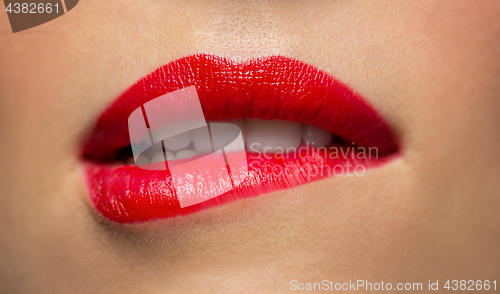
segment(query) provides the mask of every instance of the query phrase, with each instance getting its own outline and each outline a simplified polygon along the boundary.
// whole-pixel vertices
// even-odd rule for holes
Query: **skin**
[[[500,2],[496,1],[197,1],[109,1],[84,0],[63,17],[27,31],[11,34],[6,11],[0,12],[0,281],[0,293],[277,293],[290,291],[290,281],[306,282],[365,280],[372,282],[422,282],[426,290],[428,280],[439,280],[441,290],[447,279],[494,280],[500,276],[500,180]],[[368,170],[363,177],[339,177],[232,203],[184,217],[137,225],[116,225],[103,220],[91,207],[80,169],[79,147],[101,111],[134,82],[165,63],[196,52],[222,55],[237,60],[279,54],[300,59],[334,75],[367,98],[396,131],[402,147],[401,157],[382,167]]]

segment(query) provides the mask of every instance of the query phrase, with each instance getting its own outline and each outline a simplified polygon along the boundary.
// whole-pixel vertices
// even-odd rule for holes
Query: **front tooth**
[[[184,132],[171,138],[167,139],[163,141],[164,143],[165,148],[171,151],[177,151],[188,147],[191,143],[191,136],[190,132]]]
[[[229,147],[224,150],[227,152],[236,152],[245,151],[245,143],[247,139],[246,134],[246,124],[244,119],[238,119],[240,120],[236,120],[228,121],[238,126],[240,129],[243,141],[244,142],[241,146],[238,141],[231,145],[233,147]]]
[[[175,154],[172,152],[166,151],[165,153],[167,161],[168,160],[174,160],[175,158]]]
[[[175,159],[183,159],[193,157],[200,154],[191,149],[184,149],[179,151],[175,154]]]
[[[227,122],[237,125],[240,128],[243,140],[246,141],[246,124],[244,119],[239,119],[237,120],[233,120]]]
[[[164,162],[165,160],[165,156],[164,158],[163,152],[159,152],[155,154],[154,154],[152,158],[151,159],[151,163]],[[172,160],[176,159],[174,153],[167,151],[165,153],[167,161],[168,160]]]
[[[193,131],[192,132],[193,142],[193,146],[195,150],[199,153],[204,154],[208,154],[212,153],[212,145],[208,130],[208,126],[203,128],[199,128]]]
[[[212,153],[212,143],[206,129],[201,129],[201,128],[192,132],[193,146],[196,151],[201,154],[207,154]],[[230,133],[224,133],[216,134],[220,137],[214,138],[214,132],[212,129],[212,139],[216,142],[231,142],[230,138],[231,139],[235,139],[236,134]],[[247,140],[246,139],[245,134],[245,123],[243,119],[238,120],[224,121],[220,123],[231,123],[236,125],[240,128],[242,135],[243,141]],[[236,146],[233,149],[229,148],[226,149],[226,152],[240,151],[244,150],[244,146]],[[216,146],[220,149],[222,146]]]
[[[158,152],[153,155],[151,159],[151,163],[164,162],[165,160],[163,152]]]
[[[326,131],[311,125],[303,125],[302,128],[302,139],[311,146],[318,147],[324,147],[326,146],[332,141],[333,135],[332,133]]]
[[[239,152],[245,150],[244,138],[245,126],[243,120],[235,120],[231,121],[218,123],[210,123],[211,133],[214,147],[215,151],[223,149],[227,152]],[[240,133],[243,140],[237,140]]]
[[[287,148],[298,148],[301,141],[301,124],[294,122],[289,122],[276,120],[267,121],[250,119],[246,121],[246,130],[247,140],[246,144],[247,148],[250,152],[263,152],[265,148],[266,153],[276,153],[287,152]]]

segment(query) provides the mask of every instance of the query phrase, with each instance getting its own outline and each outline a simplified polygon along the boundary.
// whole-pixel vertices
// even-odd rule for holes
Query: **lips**
[[[365,169],[378,166],[391,160],[397,152],[398,146],[393,132],[384,120],[361,96],[339,81],[316,68],[297,60],[281,56],[272,56],[239,63],[217,56],[199,54],[176,60],[161,67],[132,86],[110,105],[98,119],[93,131],[83,145],[82,155],[89,194],[96,209],[110,220],[122,223],[139,222],[187,214],[243,198],[300,185],[327,177],[339,175],[360,175]],[[145,170],[133,165],[118,166],[110,164],[122,150],[131,144],[128,129],[128,118],[135,109],[160,96],[190,86],[195,86],[206,120],[221,121],[245,118],[299,122],[318,127],[334,134],[339,140],[322,149],[304,145],[296,152],[285,154],[263,155],[247,152],[248,176],[231,190],[217,197],[201,203],[181,208],[170,170]],[[354,142],[348,145],[340,142]]]

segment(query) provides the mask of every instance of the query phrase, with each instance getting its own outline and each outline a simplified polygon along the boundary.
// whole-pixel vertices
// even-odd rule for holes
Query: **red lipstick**
[[[351,168],[350,173],[361,172],[354,167],[367,168],[377,166],[393,158],[398,148],[394,133],[384,120],[361,96],[339,81],[322,71],[301,61],[281,56],[272,56],[239,63],[217,56],[198,54],[168,63],[142,79],[126,91],[107,108],[98,119],[93,131],[84,144],[82,151],[90,197],[97,210],[110,220],[123,223],[152,220],[187,214],[235,200],[268,192],[292,187],[323,178],[346,173],[346,169]],[[355,147],[332,144],[340,154],[328,150],[324,151],[310,146],[303,146],[301,153],[285,156],[257,156],[247,152],[248,177],[230,191],[213,199],[192,206],[181,208],[169,170],[148,171],[132,165],[114,166],[107,164],[116,157],[120,150],[131,144],[128,132],[128,116],[143,104],[164,94],[195,85],[206,120],[216,121],[246,118],[300,122],[316,126],[334,134],[345,142],[355,142]],[[365,152],[376,150],[376,154]]]

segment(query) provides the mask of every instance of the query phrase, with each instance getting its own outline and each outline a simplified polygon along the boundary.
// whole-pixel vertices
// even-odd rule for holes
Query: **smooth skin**
[[[307,282],[365,280],[375,283],[423,282],[439,280],[441,290],[447,279],[500,280],[500,2],[492,0],[360,1],[180,1],[84,0],[65,16],[27,31],[12,35],[5,10],[0,15],[0,293],[290,293],[290,281]],[[280,54],[300,59],[336,76],[367,98],[397,132],[401,145],[401,156],[383,167],[368,170],[363,177],[337,177],[224,205],[187,216],[138,225],[117,225],[103,220],[90,204],[82,174],[78,148],[102,110],[123,91],[151,71],[171,61],[195,53],[217,54],[237,60]]]

